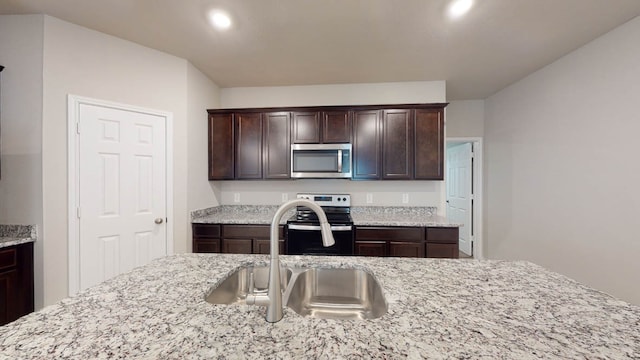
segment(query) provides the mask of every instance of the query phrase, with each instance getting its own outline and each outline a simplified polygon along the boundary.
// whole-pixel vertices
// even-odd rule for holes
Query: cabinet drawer
[[[266,239],[270,239],[270,225],[223,225],[222,229],[224,238],[252,239],[259,238]],[[279,239],[284,239],[283,234],[283,226],[279,226]]]
[[[218,238],[220,237],[220,225],[204,224],[193,224],[192,228],[193,236],[199,237]]]
[[[444,227],[428,227],[426,233],[426,241],[429,243],[446,243],[457,244],[459,235],[459,229],[456,227],[452,227],[448,228]]]
[[[0,270],[3,270],[9,268],[16,267],[17,265],[17,252],[16,247],[12,248],[0,250]]]
[[[412,227],[358,227],[356,230],[356,241],[365,240],[390,240],[413,241],[420,242],[424,240],[424,228]]]

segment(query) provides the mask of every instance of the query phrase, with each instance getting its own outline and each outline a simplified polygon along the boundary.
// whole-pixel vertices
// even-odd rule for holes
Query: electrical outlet
[[[366,196],[366,203],[369,204],[373,203],[373,197],[371,193],[367,193]]]
[[[234,201],[235,203],[239,203],[240,201],[240,193],[234,193]]]
[[[282,193],[282,202],[284,202],[288,201],[288,194],[286,193]]]
[[[407,204],[409,201],[409,197],[407,193],[403,193],[402,196],[402,203]]]

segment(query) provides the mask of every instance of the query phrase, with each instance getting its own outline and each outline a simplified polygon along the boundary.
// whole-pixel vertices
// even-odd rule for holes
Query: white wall
[[[300,86],[258,87],[223,88],[221,92],[221,108],[240,108],[263,107],[296,106],[351,105],[400,104],[442,102],[446,102],[446,90],[444,81],[420,81],[418,82],[378,83],[358,84],[343,84]]]
[[[637,105],[640,91],[640,18],[636,18],[487,99],[485,123],[486,171],[486,233],[488,256],[494,258],[530,260],[633,303],[640,304],[640,288],[638,284],[640,244],[637,232],[640,197],[637,187],[640,182],[640,162],[637,155],[640,119]]]
[[[42,229],[42,117],[43,15],[1,15],[0,20],[0,64],[6,67],[0,75],[2,79],[1,99],[0,132],[2,177],[0,181],[0,224],[35,224]],[[43,271],[42,267],[43,243],[40,238],[35,244],[34,256],[35,260],[35,308],[41,308],[43,303]]]
[[[352,202],[354,206],[369,205],[379,206],[386,205],[411,206],[437,206],[439,210],[444,210],[444,182],[437,181],[353,181],[332,179],[328,180],[253,181],[221,181],[213,182],[214,186],[219,187],[221,192],[219,200],[221,204],[278,204],[282,202],[282,194],[286,193],[289,199],[293,198],[297,192],[343,192],[352,194]],[[239,88],[221,88],[221,108],[237,108],[294,106],[393,104],[428,103],[439,103],[446,102],[446,90],[444,81],[431,81],[427,82],[415,82],[325,85]],[[409,193],[409,204],[402,204],[402,193]],[[373,193],[373,203],[366,204],[366,193]],[[233,202],[235,193],[240,194],[240,203]]]
[[[447,138],[460,137],[484,137],[484,100],[464,100],[462,101],[451,101],[446,108],[446,133]]]
[[[187,209],[193,210],[218,205],[219,190],[215,190],[213,182],[208,181],[208,126],[206,109],[219,108],[219,87],[191,64],[187,65],[187,82],[188,154],[187,165],[188,169],[187,194]],[[191,253],[193,244],[189,241],[186,245],[186,251]],[[191,227],[188,225],[186,238],[191,240]]]
[[[174,203],[173,236],[175,253],[188,251],[189,240],[186,236],[189,223],[187,206],[188,134],[188,64],[186,60],[53,18],[45,15],[44,26],[43,165],[44,226],[42,235],[44,246],[44,304],[51,304],[67,296],[68,279],[67,270],[67,137],[67,95],[71,94],[171,112],[173,116]],[[206,121],[204,112],[200,121]],[[191,74],[193,79],[200,75]]]

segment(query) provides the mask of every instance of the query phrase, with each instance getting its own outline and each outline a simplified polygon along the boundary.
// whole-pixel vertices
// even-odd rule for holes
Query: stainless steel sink
[[[269,268],[270,267],[264,266],[259,267],[249,266],[239,268],[231,274],[217,286],[210,291],[206,297],[206,301],[213,304],[243,304],[248,294],[250,293],[255,295],[267,293]],[[283,293],[286,288],[292,275],[291,270],[282,268],[281,273],[281,286]],[[250,292],[250,284],[253,276],[253,288]]]
[[[380,317],[387,312],[387,304],[379,284],[371,274],[359,269],[335,269],[311,268],[297,275],[296,279],[287,293],[286,305],[300,315],[320,318],[343,319],[372,319]]]

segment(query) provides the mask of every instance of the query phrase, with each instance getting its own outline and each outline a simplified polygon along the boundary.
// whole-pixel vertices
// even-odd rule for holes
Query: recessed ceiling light
[[[212,10],[209,14],[209,18],[212,25],[216,28],[221,30],[225,30],[231,27],[232,22],[230,17],[226,13],[219,10]]]
[[[448,10],[449,16],[452,18],[456,18],[460,17],[465,14],[469,11],[473,4],[473,0],[455,0],[451,2],[451,3]]]

